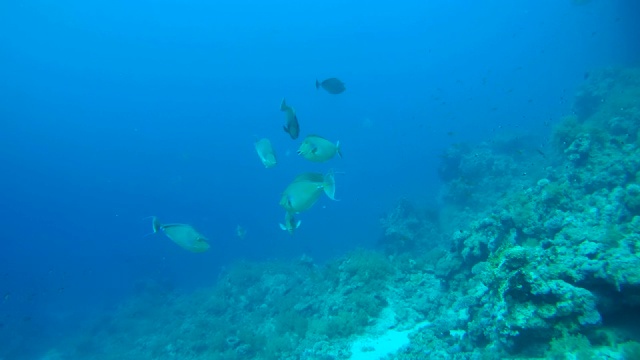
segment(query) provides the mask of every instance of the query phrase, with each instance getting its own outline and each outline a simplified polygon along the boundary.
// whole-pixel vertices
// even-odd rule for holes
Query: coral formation
[[[554,127],[550,146],[542,151],[529,137],[504,137],[480,144],[457,144],[444,152],[439,172],[445,184],[440,197],[442,209],[426,211],[404,199],[381,219],[383,251],[359,250],[320,266],[305,256],[295,262],[239,263],[227,270],[214,287],[187,296],[164,290],[155,296],[140,294],[111,317],[104,318],[68,346],[70,357],[81,358],[92,348],[107,354],[122,354],[123,358],[186,359],[349,359],[353,353],[376,353],[375,342],[365,340],[367,336],[377,339],[403,338],[393,359],[468,359],[539,358],[564,359],[639,358],[638,336],[624,327],[637,322],[640,304],[640,69],[607,69],[594,72],[577,94],[572,113]],[[157,298],[152,307],[147,300]]]

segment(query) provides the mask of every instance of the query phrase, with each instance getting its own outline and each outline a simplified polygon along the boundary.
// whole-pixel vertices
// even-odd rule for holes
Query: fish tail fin
[[[338,141],[336,142],[336,146],[337,154],[338,154],[340,158],[344,158],[343,157],[340,147],[340,142]]]
[[[323,185],[323,189],[326,195],[332,200],[337,201],[335,197],[335,192],[336,188],[335,181],[335,177],[333,172],[328,172],[324,177]]]
[[[153,232],[154,234],[158,232],[162,229],[162,225],[158,219],[157,217],[153,216],[152,219],[152,224]]]
[[[152,221],[152,232],[145,235],[145,237],[157,234],[158,232],[162,230],[162,225],[159,221],[156,216],[150,216],[145,218],[146,219],[151,219]]]
[[[283,98],[280,105],[280,111],[286,111],[288,107],[286,103],[286,102],[285,98]]]
[[[319,89],[321,85],[319,81],[316,79],[315,84],[316,89]]]

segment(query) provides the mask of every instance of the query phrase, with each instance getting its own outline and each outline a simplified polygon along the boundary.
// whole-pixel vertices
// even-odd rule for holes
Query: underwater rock
[[[568,160],[578,164],[585,164],[588,156],[591,144],[591,139],[590,134],[586,134],[582,133],[564,150]]]

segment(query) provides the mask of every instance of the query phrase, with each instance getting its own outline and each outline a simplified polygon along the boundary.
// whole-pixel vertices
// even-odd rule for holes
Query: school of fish
[[[302,222],[295,217],[300,213],[309,210],[324,193],[329,199],[336,201],[335,194],[336,189],[335,178],[335,172],[330,171],[326,173],[308,172],[302,173],[294,178],[292,182],[286,186],[281,195],[279,205],[285,210],[284,223],[279,224],[280,228],[292,235],[300,226]],[[152,215],[152,234],[162,233],[175,243],[188,251],[199,253],[206,251],[210,248],[208,239],[201,234],[191,225],[175,223],[169,224],[162,224],[156,217]],[[337,156],[342,158],[339,140],[333,142],[318,135],[308,134],[301,142],[296,153],[307,161],[318,163],[326,162]],[[275,150],[270,140],[266,138],[259,138],[254,143],[254,147],[260,161],[265,168],[274,168],[278,162]],[[280,106],[280,111],[285,113],[285,122],[282,128],[289,136],[291,140],[297,140],[300,135],[300,126],[295,108],[289,106],[283,97]],[[336,95],[346,91],[345,84],[337,78],[329,78],[322,81],[315,80],[316,90],[321,88],[330,94]],[[236,231],[238,238],[244,239],[247,231],[238,224]]]

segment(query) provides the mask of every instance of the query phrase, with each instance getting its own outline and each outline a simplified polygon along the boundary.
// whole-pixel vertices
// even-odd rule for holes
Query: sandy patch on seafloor
[[[410,343],[409,334],[429,324],[428,322],[424,322],[415,325],[413,328],[401,331],[390,329],[379,335],[374,335],[370,334],[361,336],[354,341],[351,346],[351,355],[350,360],[378,360],[383,358],[396,352],[403,347]]]

